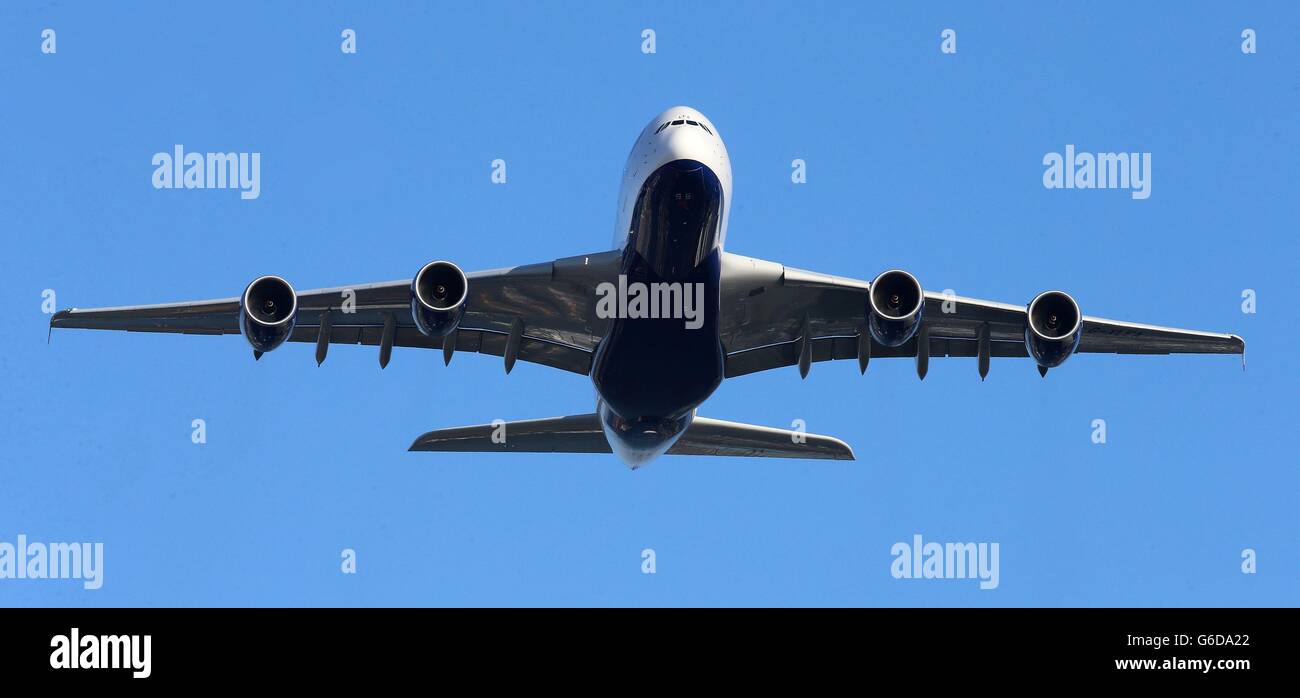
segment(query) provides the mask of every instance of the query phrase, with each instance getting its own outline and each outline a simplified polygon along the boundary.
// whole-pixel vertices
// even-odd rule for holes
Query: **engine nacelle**
[[[277,276],[262,276],[248,285],[240,299],[240,328],[243,335],[252,348],[258,352],[269,352],[283,344],[292,333],[296,322],[297,302],[296,292],[288,282]]]
[[[869,331],[876,342],[887,347],[901,346],[915,335],[921,323],[924,304],[924,292],[918,280],[910,273],[900,270],[890,270],[881,274],[872,282],[869,295],[868,322]]]
[[[413,320],[420,331],[426,336],[443,337],[455,330],[464,314],[468,288],[467,277],[457,265],[445,261],[433,261],[423,266],[411,282],[411,307]]]
[[[1060,291],[1048,291],[1038,295],[1028,304],[1025,337],[1027,352],[1043,368],[1053,368],[1061,365],[1073,354],[1080,344],[1082,332],[1082,314],[1077,302],[1069,295]]]

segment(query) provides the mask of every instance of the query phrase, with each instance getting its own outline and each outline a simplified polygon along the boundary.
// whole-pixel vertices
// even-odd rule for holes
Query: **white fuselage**
[[[613,248],[622,249],[627,241],[635,202],[647,178],[661,166],[677,160],[695,160],[708,167],[717,177],[723,189],[723,210],[719,235],[719,247],[724,244],[731,205],[732,173],[728,153],[716,127],[698,111],[688,107],[679,106],[666,110],[653,119],[638,136],[628,157],[621,178]]]
[[[675,106],[653,119],[638,136],[624,167],[618,201],[614,247],[622,252],[621,279],[656,284],[680,285],[699,300],[700,320],[696,323],[664,322],[660,319],[614,319],[597,349],[590,375],[598,395],[597,408],[610,449],[634,468],[669,450],[694,420],[695,408],[720,385],[726,365],[718,333],[721,254],[731,205],[732,176],[728,153],[713,123],[692,108]]]

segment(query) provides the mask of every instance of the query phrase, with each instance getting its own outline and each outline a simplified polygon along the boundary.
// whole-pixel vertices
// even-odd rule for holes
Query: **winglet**
[[[1243,371],[1246,371],[1246,343],[1242,337],[1234,334],[1235,335],[1229,335],[1238,342],[1240,343],[1240,351]]]

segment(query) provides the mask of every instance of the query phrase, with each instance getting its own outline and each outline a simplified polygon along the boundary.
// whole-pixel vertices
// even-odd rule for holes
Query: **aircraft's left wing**
[[[319,359],[329,344],[381,345],[387,324],[392,323],[393,346],[448,349],[504,356],[512,332],[519,330],[517,359],[583,374],[590,372],[591,354],[606,328],[594,311],[597,284],[617,277],[619,253],[605,252],[536,264],[467,274],[468,284],[465,314],[454,336],[454,347],[445,347],[442,339],[425,336],[416,328],[411,314],[410,279],[299,292],[297,320],[289,341],[317,343]],[[212,335],[239,333],[239,298],[140,306],[62,310],[52,317],[51,328],[77,328]]]
[[[925,337],[928,358],[979,356],[981,345],[987,346],[988,357],[1029,357],[1025,342],[1026,306],[925,292],[921,331],[901,346],[887,347],[871,340],[865,324],[870,282],[789,268],[781,264],[725,253],[723,263],[721,325],[728,377],[794,365],[806,366],[801,359],[806,350],[808,363],[842,359],[875,358],[918,357],[918,343]],[[1086,316],[1082,317],[1079,353],[1154,354],[1196,353],[1244,355],[1245,343],[1238,335],[1195,331]]]

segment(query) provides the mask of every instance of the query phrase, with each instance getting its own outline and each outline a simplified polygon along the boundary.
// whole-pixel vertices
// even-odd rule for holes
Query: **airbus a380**
[[[1236,336],[1085,317],[1074,299],[1062,291],[1046,291],[1022,306],[926,292],[912,273],[889,269],[869,281],[810,272],[723,251],[732,199],[732,173],[727,152],[716,126],[695,109],[676,107],[659,114],[638,136],[623,171],[613,249],[535,264],[466,274],[450,261],[429,261],[412,279],[299,292],[277,275],[256,278],[239,297],[186,303],[59,311],[50,327],[204,334],[242,334],[258,358],[288,341],[315,343],[318,365],[332,343],[378,345],[380,367],[386,366],[394,346],[442,349],[445,363],[458,351],[502,356],[508,374],[518,359],[589,376],[597,394],[594,413],[436,430],[417,437],[410,451],[613,453],[634,469],[662,454],[854,459],[850,446],[835,438],[705,418],[696,411],[724,379],[793,365],[806,377],[812,362],[854,358],[864,373],[871,358],[913,357],[921,379],[934,357],[974,357],[982,380],[992,357],[1030,358],[1044,375],[1076,353],[1153,354],[1189,353],[1244,354],[1244,340]]]

